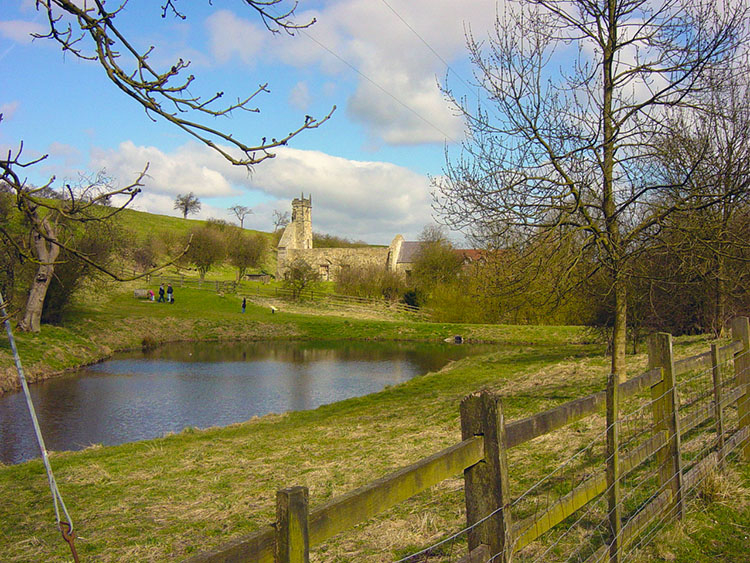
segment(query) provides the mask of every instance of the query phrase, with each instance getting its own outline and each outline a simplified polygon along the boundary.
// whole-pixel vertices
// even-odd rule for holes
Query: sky
[[[164,71],[180,58],[190,61],[189,73],[195,76],[190,92],[204,97],[223,90],[226,100],[236,100],[267,82],[270,92],[253,100],[260,113],[239,112],[207,122],[250,144],[265,138],[282,137],[302,124],[307,114],[320,119],[337,106],[330,120],[319,128],[304,132],[252,170],[233,166],[171,124],[149,119],[142,107],[119,91],[95,62],[79,60],[48,39],[32,39],[31,33],[45,33],[45,15],[36,10],[34,0],[0,0],[0,149],[17,151],[23,141],[23,156],[29,160],[48,155],[40,164],[23,169],[30,183],[41,186],[54,176],[53,188],[104,169],[117,185],[128,185],[149,164],[142,193],[132,205],[134,209],[175,216],[174,197],[193,191],[203,204],[198,219],[218,218],[238,222],[227,208],[236,204],[251,207],[254,213],[245,219],[245,228],[271,231],[273,210],[290,211],[291,200],[302,193],[313,198],[313,230],[373,244],[388,244],[396,233],[415,240],[424,226],[434,222],[429,177],[442,174],[446,149],[456,152],[465,128],[442,94],[438,85],[447,83],[460,96],[475,96],[465,42],[467,28],[478,38],[487,36],[495,22],[496,0],[361,0],[299,1],[295,21],[317,23],[294,36],[268,33],[258,16],[241,1],[179,0],[187,18],[161,17],[160,1],[131,0],[116,21],[132,43],[141,48],[155,46],[149,60]]]

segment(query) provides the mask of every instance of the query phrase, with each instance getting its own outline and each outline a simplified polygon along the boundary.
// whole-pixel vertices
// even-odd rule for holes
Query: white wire
[[[60,511],[61,507],[69,527],[66,533],[72,536],[73,532],[73,523],[57,485],[51,466],[41,430],[38,421],[16,345],[9,318],[6,311],[5,303],[3,299],[2,293],[0,293],[0,312],[4,321],[15,363],[17,372],[23,391],[31,418],[34,430],[41,453],[48,479],[50,491],[53,497],[56,522],[59,529],[61,524]]]

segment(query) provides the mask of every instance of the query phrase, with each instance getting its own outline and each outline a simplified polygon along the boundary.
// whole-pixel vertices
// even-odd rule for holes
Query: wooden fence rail
[[[257,284],[248,291],[248,296],[257,295],[287,299],[298,298],[311,301],[321,301],[345,307],[378,307],[389,310],[408,314],[419,317],[426,317],[427,313],[424,309],[395,301],[391,301],[381,298],[376,298],[352,296],[330,293],[312,289],[301,290],[298,295],[290,289],[283,287]]]
[[[698,485],[710,470],[720,467],[728,454],[739,448],[747,461],[750,450],[750,330],[747,317],[734,319],[731,343],[702,354],[674,361],[670,334],[654,335],[650,342],[649,371],[618,385],[611,376],[607,390],[562,405],[524,419],[505,423],[500,397],[487,392],[474,393],[464,398],[461,405],[461,442],[311,510],[306,487],[287,488],[277,493],[277,520],[275,524],[188,559],[190,563],[207,563],[251,561],[285,563],[308,563],[310,548],[457,474],[464,473],[469,554],[462,560],[510,562],[515,553],[606,492],[608,496],[607,528],[610,538],[593,551],[590,561],[620,561],[624,553],[655,520],[684,515],[686,494]],[[514,524],[509,486],[508,450],[600,411],[608,406],[607,461],[606,466],[538,513]],[[618,428],[621,421],[618,412],[621,401],[648,390],[653,414],[652,435],[628,451],[620,451]],[[625,478],[656,457],[657,461],[658,487],[648,502],[624,518],[620,489]],[[713,420],[717,436],[714,451],[691,461],[692,467],[683,469],[682,439]],[[692,410],[681,415],[676,377],[701,369],[712,388],[703,406],[698,399],[684,406]],[[731,405],[737,405],[737,428],[728,436],[723,413]],[[722,365],[729,360],[734,364],[735,378],[722,382]]]

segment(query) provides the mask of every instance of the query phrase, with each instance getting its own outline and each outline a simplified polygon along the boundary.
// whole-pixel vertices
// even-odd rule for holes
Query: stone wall
[[[291,264],[297,259],[301,259],[318,272],[323,281],[335,281],[343,267],[375,267],[404,274],[409,268],[400,259],[402,248],[406,244],[402,235],[396,235],[389,247],[336,248],[313,248],[312,220],[311,219],[312,197],[305,198],[303,194],[300,198],[295,198],[292,202],[292,216],[282,235],[277,248],[277,279],[283,279]]]
[[[342,267],[376,266],[386,270],[389,257],[389,247],[365,247],[363,248],[330,248],[308,249],[286,249],[283,264],[280,260],[278,274],[282,279],[289,265],[300,257],[320,273],[322,281],[335,281]]]

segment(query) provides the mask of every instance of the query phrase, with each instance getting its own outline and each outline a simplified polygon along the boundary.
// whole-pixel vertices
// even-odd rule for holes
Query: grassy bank
[[[51,455],[57,478],[81,537],[76,543],[84,561],[173,561],[252,531],[274,520],[275,490],[292,485],[307,485],[314,506],[457,442],[460,438],[458,405],[463,395],[483,387],[502,393],[508,419],[520,418],[602,388],[608,364],[579,328],[466,326],[308,315],[297,309],[271,314],[269,307],[253,306],[242,316],[237,299],[194,290],[178,291],[175,306],[134,301],[128,293],[113,294],[79,309],[65,328],[47,329],[39,336],[21,336],[21,353],[34,358],[33,365],[46,365],[50,345],[71,356],[63,361],[71,364],[106,349],[138,346],[146,336],[157,340],[263,338],[399,339],[434,340],[457,334],[478,340],[502,343],[493,353],[460,361],[443,370],[367,396],[301,412],[271,415],[222,429],[190,430],[156,440]],[[462,479],[457,476],[314,550],[314,561],[391,561],[464,526]],[[0,469],[0,522],[3,531],[0,552],[1,561],[67,561],[71,557],[53,524],[54,519],[42,463],[36,461]],[[733,502],[707,504],[671,533],[673,544],[663,543],[641,556],[646,560],[708,561],[719,553],[739,562],[745,555],[742,539],[750,519],[746,491],[738,486],[732,492]],[[583,425],[566,442],[545,444],[543,456],[519,448],[513,457],[515,492],[546,470],[556,454],[565,455],[574,444],[587,438]],[[686,339],[677,346],[678,356],[706,343]],[[710,534],[710,521],[738,523]],[[645,367],[645,356],[630,358],[633,373]],[[2,366],[7,366],[7,343],[2,341]],[[750,475],[744,470],[734,481],[747,482]]]
[[[63,326],[44,325],[40,334],[15,334],[27,377],[31,382],[46,378],[66,370],[101,360],[118,350],[139,348],[145,343],[192,340],[341,339],[416,340],[424,341],[439,340],[459,334],[474,340],[503,343],[532,343],[553,344],[559,341],[581,343],[587,341],[587,335],[578,327],[528,327],[440,324],[411,321],[397,317],[376,319],[360,318],[350,313],[343,317],[338,310],[318,311],[313,315],[298,306],[275,302],[278,310],[274,315],[269,307],[250,302],[244,316],[240,311],[241,298],[237,296],[221,296],[210,290],[175,287],[176,304],[170,305],[134,299],[132,289],[146,285],[138,282],[90,295],[87,301],[78,304],[67,316]],[[17,378],[7,338],[0,338],[0,393],[17,388]]]

